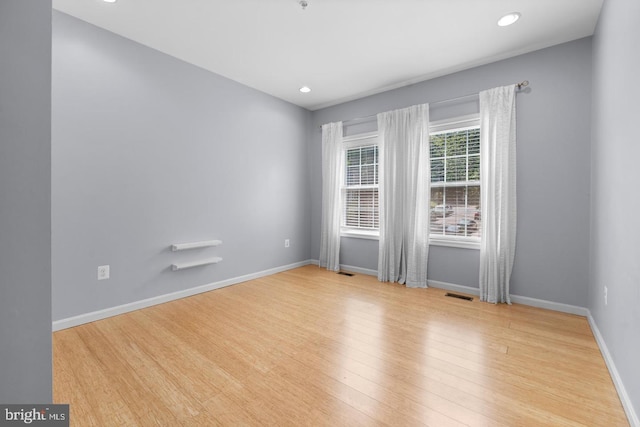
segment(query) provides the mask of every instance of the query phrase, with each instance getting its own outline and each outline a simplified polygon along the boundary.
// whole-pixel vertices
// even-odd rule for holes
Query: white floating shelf
[[[172,270],[175,271],[201,266],[218,263],[223,260],[221,257],[216,257],[193,262],[181,263],[171,265]]]
[[[188,243],[173,244],[170,249],[173,251],[178,251],[199,248],[217,246],[223,243],[221,240],[207,240],[209,241],[204,241]]]

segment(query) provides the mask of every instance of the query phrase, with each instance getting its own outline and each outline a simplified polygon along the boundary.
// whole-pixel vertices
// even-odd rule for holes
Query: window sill
[[[480,250],[480,240],[467,240],[469,239],[450,237],[452,238],[430,237],[429,242],[429,246],[440,246],[460,248],[478,250]],[[379,231],[351,230],[342,230],[340,236],[342,237],[375,240],[379,240]]]
[[[457,238],[453,237],[449,238],[435,237],[430,237],[429,242],[429,246],[442,246],[460,248],[469,249],[480,250],[480,240],[470,240],[462,238]]]
[[[342,229],[340,235],[342,237],[356,238],[374,240],[379,240],[379,231],[376,230],[374,231],[356,230],[348,229]]]

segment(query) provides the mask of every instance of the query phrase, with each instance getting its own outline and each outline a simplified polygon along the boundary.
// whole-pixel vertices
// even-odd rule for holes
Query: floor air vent
[[[338,274],[347,276],[351,277],[355,275],[356,274],[345,272],[340,271],[340,272],[336,273]]]
[[[451,297],[455,298],[469,301],[473,301],[473,298],[471,297],[466,296],[452,293],[446,293],[445,296],[447,297]]]

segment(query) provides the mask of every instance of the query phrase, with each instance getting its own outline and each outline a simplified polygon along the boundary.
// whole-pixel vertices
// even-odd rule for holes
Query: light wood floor
[[[408,289],[397,284],[379,283],[375,278],[363,275],[347,277],[309,266],[54,333],[54,396],[57,403],[70,403],[72,426],[147,426],[285,425],[370,426],[378,425],[487,426],[628,426],[620,401],[585,318],[519,305],[493,305],[444,297],[445,291],[434,289]]]

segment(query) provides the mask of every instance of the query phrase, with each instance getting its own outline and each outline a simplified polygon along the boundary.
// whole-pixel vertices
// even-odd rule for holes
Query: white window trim
[[[359,229],[347,227],[341,227],[341,237],[358,238],[362,239],[375,240],[379,240],[379,230],[369,230]]]
[[[457,117],[452,119],[446,119],[430,122],[429,129],[430,135],[445,133],[455,130],[466,130],[479,127],[480,125],[479,113]],[[470,237],[456,236],[436,235],[429,233],[429,245],[451,247],[480,250],[481,237]],[[450,186],[443,182],[439,182],[432,184],[430,180],[429,185],[429,192],[434,187],[446,187]],[[458,182],[453,185],[475,185],[481,183],[478,181],[468,181],[464,182]]]
[[[452,119],[446,119],[430,122],[429,126],[430,134],[444,133],[453,130],[464,130],[478,127],[480,124],[479,114],[472,114],[470,115],[462,116]],[[430,233],[429,238],[429,245],[450,247],[479,250],[481,243],[481,238],[473,237],[434,235]],[[344,150],[363,145],[368,145],[373,142],[377,143],[378,131],[357,134],[343,138]],[[341,237],[356,238],[374,240],[379,240],[379,230],[368,230],[342,226],[340,235]],[[436,183],[435,186],[446,186],[442,183]],[[465,184],[475,184],[475,181],[471,181]],[[429,192],[432,185],[429,181]],[[344,190],[344,182],[340,187]]]
[[[465,130],[477,127],[480,125],[480,119],[479,114],[472,114],[458,117],[451,119],[446,119],[430,122],[429,128],[430,134],[444,133],[453,130]]]
[[[362,133],[345,137],[343,137],[344,150],[345,150],[359,146],[367,145],[378,144],[377,138],[378,134],[377,132],[365,132],[367,133]],[[362,140],[373,140],[370,142],[366,142]]]
[[[343,138],[343,153],[350,149],[361,146],[374,145],[378,145],[378,132],[366,132],[344,137]],[[374,240],[379,240],[379,230],[354,228],[342,225],[340,235],[342,237],[358,238]],[[346,188],[344,181],[344,174],[343,172],[341,183],[341,192],[344,192]],[[370,188],[373,186],[365,186],[362,188]]]
[[[433,238],[431,234],[429,240],[429,245],[438,246],[454,247],[459,248],[480,250],[481,242],[479,238],[474,238],[454,236],[440,236],[434,237]]]

